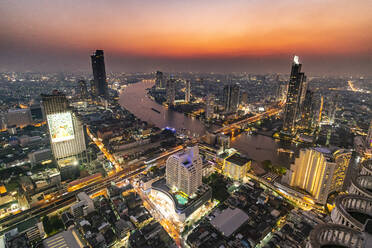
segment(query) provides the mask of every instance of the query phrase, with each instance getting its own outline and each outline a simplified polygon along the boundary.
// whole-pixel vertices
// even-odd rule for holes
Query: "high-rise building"
[[[10,109],[7,114],[7,126],[12,126],[14,125],[18,127],[25,126],[32,124],[32,118],[30,109],[26,108],[28,109]]]
[[[202,184],[202,161],[199,152],[198,145],[193,147],[188,147],[186,150],[170,156],[167,160],[166,165],[166,183],[168,187],[172,189],[176,189],[190,195],[194,194],[197,190]]]
[[[175,104],[176,85],[176,80],[172,77],[169,79],[168,79],[166,87],[166,94],[167,104],[170,106],[174,106]]]
[[[87,85],[85,80],[79,80],[78,82],[78,86],[80,97],[84,99],[88,97],[88,92]]]
[[[108,84],[106,79],[106,75],[104,58],[104,54],[103,50],[96,50],[91,57],[94,81],[94,86],[95,90],[94,91],[96,96],[101,96],[107,98],[108,96]]]
[[[156,88],[164,88],[164,79],[163,72],[160,71],[156,71],[155,84]]]
[[[366,147],[368,148],[372,148],[372,119],[369,126],[369,128],[368,133],[366,139]]]
[[[315,148],[311,149],[302,149],[298,158],[296,158],[294,164],[292,164],[290,169],[283,178],[283,182],[284,182],[295,188],[299,188],[306,191],[314,198],[316,202],[323,204],[325,203],[330,192],[341,190],[343,185],[348,164],[347,156],[340,157],[332,154],[332,152],[325,148]]]
[[[205,114],[205,118],[209,120],[210,119],[213,117],[214,111],[214,96],[212,94],[208,94],[206,98]]]
[[[228,84],[230,85],[226,85],[223,90],[223,94],[224,106],[225,112],[229,113],[233,113],[237,111],[239,105],[240,97],[240,88],[238,85],[234,85]]]
[[[67,170],[69,166],[75,166],[86,160],[86,145],[84,135],[83,125],[76,114],[72,110],[65,95],[57,91],[53,91],[52,95],[41,94],[44,113],[47,123],[52,151],[53,155],[61,170],[66,169]]]
[[[290,80],[289,79],[287,94],[285,109],[284,113],[283,132],[289,135],[294,135],[296,132],[296,122],[299,117],[300,106],[302,95],[303,84],[306,80],[305,74],[301,72],[301,66],[302,66],[299,62],[298,56],[295,56],[292,65]]]
[[[188,103],[190,102],[191,92],[191,82],[188,80],[186,80],[185,87],[186,88],[185,91],[185,102]]]
[[[241,98],[241,103],[244,104],[248,104],[248,92],[244,91],[243,93],[242,91]]]
[[[314,113],[313,98],[313,93],[311,90],[307,90],[304,101],[303,102],[301,106],[301,127],[302,129],[311,130],[313,126],[313,122],[314,116],[313,111]]]
[[[34,122],[40,120],[44,119],[43,118],[42,109],[40,103],[38,103],[31,105],[30,108],[32,119]]]

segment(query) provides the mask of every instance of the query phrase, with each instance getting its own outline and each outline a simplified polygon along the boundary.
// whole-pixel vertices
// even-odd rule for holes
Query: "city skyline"
[[[315,3],[284,1],[279,3],[235,1],[227,5],[222,1],[214,1],[212,6],[208,1],[193,3],[160,1],[155,4],[151,2],[139,4],[135,1],[95,3],[83,1],[77,6],[72,2],[65,2],[56,1],[45,3],[38,1],[2,2],[3,8],[1,27],[2,40],[0,47],[4,52],[0,58],[0,71],[89,71],[89,58],[85,55],[99,48],[106,51],[108,71],[154,71],[158,69],[165,71],[226,72],[252,72],[256,73],[287,72],[288,59],[295,54],[300,55],[302,61],[307,65],[306,70],[311,75],[334,74],[349,75],[370,74],[372,47],[372,35],[367,31],[371,29],[372,18],[369,14],[372,4],[365,1],[336,1],[328,0]],[[96,9],[100,10],[102,18],[96,18]]]

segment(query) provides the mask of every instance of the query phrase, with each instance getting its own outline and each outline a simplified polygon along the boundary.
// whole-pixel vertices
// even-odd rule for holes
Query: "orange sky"
[[[99,47],[118,55],[181,58],[243,57],[272,56],[297,53],[303,55],[363,56],[372,54],[372,1],[366,0],[244,0],[187,1],[175,0],[128,0],[122,1],[110,0],[106,1],[90,0],[55,0],[51,1],[41,0],[3,0],[0,4],[0,35],[5,38],[0,43],[1,48],[6,49],[21,50],[27,47],[29,52],[43,48],[50,50],[71,51],[90,51]]]

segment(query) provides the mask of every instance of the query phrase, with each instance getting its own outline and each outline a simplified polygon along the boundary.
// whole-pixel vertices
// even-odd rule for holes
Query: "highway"
[[[235,128],[239,128],[239,125],[251,123],[253,123],[264,118],[272,116],[277,114],[281,112],[283,110],[280,108],[273,108],[275,109],[271,109],[265,112],[260,114],[256,114],[256,115],[233,123],[216,130],[214,131],[217,132],[224,132],[235,129]]]
[[[131,170],[122,170],[110,176],[103,178],[96,182],[79,189],[75,191],[66,193],[58,198],[46,204],[39,206],[34,207],[21,212],[15,215],[9,216],[0,220],[1,229],[0,234],[1,234],[16,227],[21,221],[25,221],[36,217],[40,217],[50,213],[56,210],[69,205],[76,201],[76,195],[81,192],[85,191],[88,195],[105,188],[111,184],[111,182],[115,182],[135,176],[144,171],[146,167],[142,165],[137,165],[137,168],[133,171],[126,175],[124,174]]]

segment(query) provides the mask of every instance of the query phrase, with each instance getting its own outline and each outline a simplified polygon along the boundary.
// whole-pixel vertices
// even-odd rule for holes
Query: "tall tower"
[[[303,84],[306,79],[305,75],[301,71],[301,66],[302,66],[299,62],[298,56],[295,56],[292,65],[290,80],[289,79],[288,88],[286,102],[284,114],[283,131],[285,134],[294,135],[296,132],[296,126],[295,124],[299,116],[300,107],[303,85]]]
[[[313,92],[311,90],[307,90],[304,101],[303,101],[301,109],[301,128],[304,129],[311,130],[313,126],[314,112],[313,100],[314,100],[313,96]]]
[[[336,163],[332,154],[327,148],[314,148],[312,149],[304,149],[300,151],[300,156],[295,159],[295,163],[291,165],[290,169],[283,178],[283,181],[287,183],[291,186],[300,188],[311,194],[317,202],[324,204],[327,199],[329,193],[335,190],[340,190],[342,186],[347,166],[344,166],[343,163]]]
[[[191,82],[188,80],[186,80],[185,85],[186,90],[185,91],[185,102],[188,103],[190,102],[191,92]]]
[[[208,94],[206,98],[205,115],[206,119],[208,119],[208,120],[212,118],[214,113],[214,96],[212,94]]]
[[[157,88],[164,88],[164,83],[163,72],[159,71],[156,71],[155,82],[156,89]]]
[[[233,113],[237,111],[239,103],[240,87],[237,85],[233,85],[229,84],[224,87],[223,92],[224,106],[225,112],[229,113]]]
[[[77,115],[72,110],[65,95],[54,90],[52,95],[48,95],[42,94],[42,104],[49,132],[50,142],[53,155],[59,166],[61,171],[69,167],[73,166],[75,167],[86,160],[86,146],[84,136],[84,131],[83,126]]]
[[[175,102],[176,81],[172,76],[167,82],[166,90],[166,94],[167,102],[168,106],[174,106]]]
[[[106,78],[105,66],[104,59],[104,54],[103,50],[96,50],[91,57],[92,67],[93,71],[94,83],[96,90],[95,95],[97,96],[101,96],[105,98],[109,97],[108,96],[108,84]]]
[[[193,195],[202,184],[202,161],[199,152],[198,145],[193,147],[188,147],[185,151],[172,155],[167,159],[166,166],[166,184],[171,188],[175,188],[189,195]]]
[[[79,80],[78,83],[80,97],[84,99],[87,98],[88,94],[88,92],[87,85],[85,80]]]

